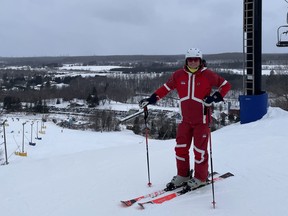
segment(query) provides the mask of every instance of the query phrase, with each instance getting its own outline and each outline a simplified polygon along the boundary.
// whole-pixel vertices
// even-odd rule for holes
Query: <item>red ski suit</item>
[[[190,169],[190,164],[189,151],[193,137],[194,139],[194,177],[203,181],[207,180],[208,172],[208,152],[207,148],[209,137],[209,132],[208,117],[210,118],[210,113],[205,115],[204,111],[205,107],[203,103],[204,99],[211,94],[211,89],[216,87],[222,96],[224,97],[231,87],[230,83],[214,72],[204,67],[201,68],[194,73],[188,72],[185,67],[174,72],[165,84],[154,92],[158,96],[158,100],[167,95],[172,90],[176,89],[180,100],[180,109],[182,120],[178,125],[175,150],[176,154],[177,175],[185,177],[189,175]]]

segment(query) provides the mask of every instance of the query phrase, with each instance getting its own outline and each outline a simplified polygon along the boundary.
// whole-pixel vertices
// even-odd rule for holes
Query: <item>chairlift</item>
[[[288,25],[287,25],[283,25],[279,27],[277,31],[277,37],[278,41],[276,45],[278,47],[288,47]],[[286,18],[286,23],[288,24],[288,12]],[[283,34],[285,39],[282,38]],[[284,0],[287,2],[288,4],[288,0]]]
[[[279,27],[277,31],[277,35],[278,41],[276,45],[278,47],[288,47],[288,25],[283,25]],[[284,40],[282,36],[285,35],[284,38],[285,38]]]

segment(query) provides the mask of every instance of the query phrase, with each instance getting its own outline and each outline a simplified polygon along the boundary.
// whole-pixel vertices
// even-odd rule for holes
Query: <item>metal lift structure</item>
[[[243,85],[244,95],[239,95],[240,107],[240,121],[242,124],[252,122],[258,120],[264,116],[267,112],[268,106],[268,96],[266,92],[262,91],[261,87],[262,79],[262,12],[262,0],[244,0],[243,3],[243,46],[243,55],[244,59],[243,72]]]

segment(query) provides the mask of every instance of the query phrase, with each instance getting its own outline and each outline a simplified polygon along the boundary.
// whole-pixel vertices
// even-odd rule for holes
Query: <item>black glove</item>
[[[142,99],[139,103],[139,107],[142,108],[143,108],[150,104],[156,104],[157,100],[157,96],[154,92],[149,98]]]
[[[217,91],[211,96],[209,96],[204,99],[204,105],[207,106],[211,106],[213,102],[217,103],[223,101],[224,101],[222,95]]]

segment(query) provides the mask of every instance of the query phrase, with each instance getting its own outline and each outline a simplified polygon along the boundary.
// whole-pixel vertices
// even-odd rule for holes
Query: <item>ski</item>
[[[143,199],[148,198],[154,198],[159,196],[167,192],[173,191],[179,188],[184,187],[182,186],[178,186],[180,187],[173,188],[169,188],[167,187],[161,190],[155,191],[151,193],[134,198],[129,200],[123,201],[121,201],[121,203],[128,207],[133,205],[135,203]],[[218,174],[217,172],[213,172],[213,175],[217,175]],[[209,174],[209,178],[211,175],[212,174]]]
[[[128,207],[131,206],[135,203],[142,199],[150,197],[150,198],[154,198],[165,193],[166,191],[167,193],[166,188],[161,190],[155,191],[153,192],[145,195],[139,196],[139,197],[124,201],[122,201],[120,202],[124,204]]]
[[[228,172],[220,176],[213,178],[214,179],[209,181],[208,180],[206,184],[202,185],[199,187],[192,189],[191,189],[188,187],[187,186],[182,189],[182,190],[169,194],[166,195],[159,198],[153,199],[146,202],[138,203],[138,204],[143,210],[145,207],[145,205],[150,204],[162,204],[162,203],[173,199],[177,197],[187,193],[193,191],[211,184],[212,182],[217,182],[223,180],[232,176],[234,176],[232,173]]]

